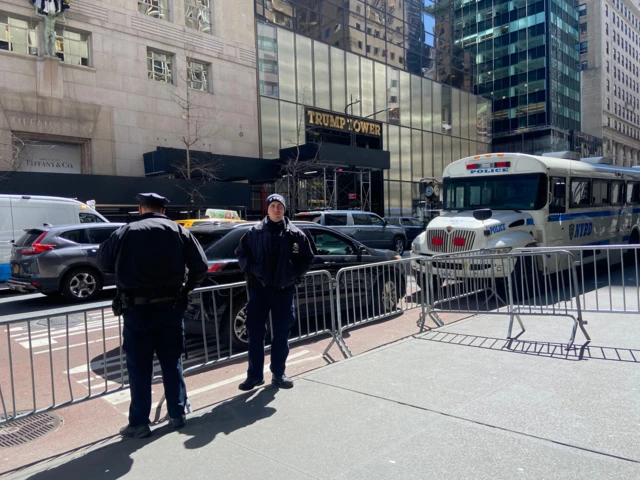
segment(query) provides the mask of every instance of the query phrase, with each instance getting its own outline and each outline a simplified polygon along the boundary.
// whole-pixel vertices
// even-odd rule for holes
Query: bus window
[[[610,205],[609,190],[609,182],[604,180],[593,180],[592,186],[593,206],[599,206]]]
[[[626,200],[628,204],[640,204],[640,183],[631,183],[631,182],[627,184],[626,196]]]
[[[570,208],[582,208],[590,206],[591,202],[590,185],[590,181],[586,179],[571,179],[571,187]]]
[[[552,177],[550,180],[550,191],[552,196],[551,201],[549,207],[549,213],[564,213],[566,210],[566,182],[565,178],[561,177]]]
[[[611,197],[612,205],[622,205],[624,202],[624,186],[623,182],[613,182],[611,185]]]

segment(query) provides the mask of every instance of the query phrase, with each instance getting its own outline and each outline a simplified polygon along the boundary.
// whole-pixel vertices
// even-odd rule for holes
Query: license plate
[[[12,268],[12,273],[17,275],[19,273],[20,269],[20,268],[18,264],[14,264]]]

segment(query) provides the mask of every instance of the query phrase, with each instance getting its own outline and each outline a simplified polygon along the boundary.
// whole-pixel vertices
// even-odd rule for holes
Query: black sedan
[[[206,334],[216,334],[225,342],[230,341],[234,348],[247,346],[245,309],[247,296],[245,287],[237,287],[233,289],[224,288],[213,294],[194,295],[185,317],[185,329],[188,334],[202,335],[202,311],[204,315]],[[384,268],[360,269],[353,273],[341,277],[341,308],[359,312],[363,315],[380,315],[394,312],[400,299],[406,295],[406,279],[401,269],[388,265]],[[315,257],[311,272],[322,270],[329,271],[334,279],[340,268],[383,262],[400,258],[394,252],[369,248],[335,230],[309,222],[294,222],[309,238]],[[255,222],[202,225],[191,228],[191,232],[202,245],[209,263],[208,281],[202,286],[230,284],[244,281],[244,275],[234,254],[241,238]],[[310,274],[297,289],[296,302],[298,325],[293,332],[302,335],[319,331],[318,321],[330,323],[331,293],[334,289],[333,280],[318,274]]]

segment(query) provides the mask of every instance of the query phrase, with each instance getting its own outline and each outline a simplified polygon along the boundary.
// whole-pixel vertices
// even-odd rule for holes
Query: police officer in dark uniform
[[[309,271],[314,257],[307,236],[284,216],[286,206],[284,198],[276,193],[267,198],[268,216],[261,222],[250,229],[242,238],[239,246],[235,252],[239,260],[240,266],[247,276],[249,293],[247,307],[247,324],[249,351],[249,362],[247,379],[238,386],[240,390],[247,391],[264,383],[263,377],[264,363],[264,347],[266,328],[270,311],[272,315],[273,336],[271,347],[271,360],[272,384],[282,388],[293,388],[293,381],[285,375],[285,366],[289,351],[288,339],[295,320],[294,296],[296,282]]]
[[[168,199],[153,193],[138,194],[140,218],[114,232],[100,247],[98,254],[98,263],[103,273],[115,273],[116,284],[118,291],[114,304],[114,313],[124,316],[123,345],[126,357],[131,395],[128,425],[120,430],[121,436],[143,438],[150,435],[151,385],[153,374],[153,356],[155,351],[161,367],[166,400],[171,423],[175,429],[185,425],[186,388],[182,372],[182,354],[184,350],[184,338],[183,319],[188,293],[205,279],[208,266],[202,249],[191,233],[164,215],[164,207]]]

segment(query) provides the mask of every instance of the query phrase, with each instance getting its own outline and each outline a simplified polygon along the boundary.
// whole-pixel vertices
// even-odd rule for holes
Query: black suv
[[[104,286],[114,284],[114,275],[103,275],[98,268],[96,259],[99,245],[123,224],[118,223],[81,224],[27,229],[24,234],[14,245],[10,262],[11,276],[7,283],[9,289],[21,292],[39,292],[49,296],[62,294],[65,299],[71,302],[88,301],[94,299]]]
[[[294,222],[309,238],[315,257],[311,270],[328,270],[334,278],[338,270],[345,267],[383,262],[400,258],[395,252],[371,249],[335,230],[309,222]],[[406,293],[406,279],[401,269],[393,266],[378,270],[359,270],[353,275],[344,275],[341,290],[346,297],[362,296],[359,302],[348,301],[342,303],[357,312],[367,312],[371,315],[379,315],[395,311],[400,300]],[[209,265],[208,281],[202,286],[225,284],[245,281],[244,275],[234,253],[242,237],[256,222],[199,225],[189,229],[205,250]],[[246,347],[247,339],[245,322],[246,288],[235,288],[230,298],[228,289],[221,290],[214,295],[207,294],[203,297],[207,334],[219,334],[219,338],[230,340],[234,347]],[[334,287],[332,281],[311,275],[305,279],[305,284],[299,286],[296,299],[298,314],[298,330],[302,335],[304,330],[310,331],[320,315],[327,322],[331,306],[329,293]],[[185,329],[187,333],[202,335],[202,322],[200,316],[199,297],[195,294],[185,316]],[[215,333],[216,322],[220,331]]]

